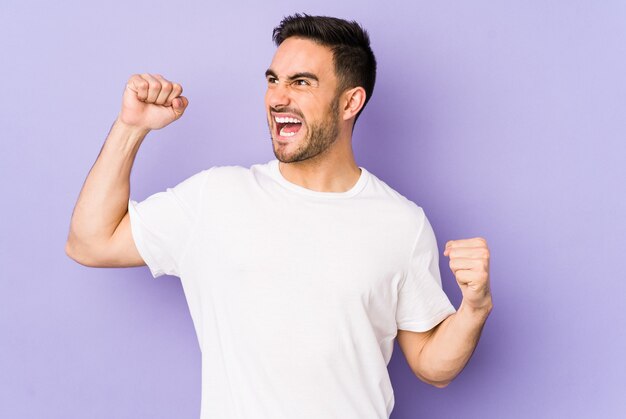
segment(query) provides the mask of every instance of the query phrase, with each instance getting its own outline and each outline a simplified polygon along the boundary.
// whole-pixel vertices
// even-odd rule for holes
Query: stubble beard
[[[287,153],[282,151],[276,146],[273,147],[275,157],[281,162],[286,163],[292,163],[307,160],[319,155],[325,151],[337,140],[339,132],[339,100],[338,98],[331,104],[331,109],[324,120],[317,123],[313,123],[308,126],[307,135],[302,141],[301,145],[293,153]],[[270,133],[273,143],[273,134],[271,126]]]

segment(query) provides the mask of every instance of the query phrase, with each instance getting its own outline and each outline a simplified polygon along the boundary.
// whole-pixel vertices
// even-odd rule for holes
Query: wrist
[[[143,140],[150,130],[149,129],[137,127],[123,122],[118,115],[111,128],[103,147],[103,149],[109,150],[127,155],[135,156],[143,141]]]
[[[132,137],[139,137],[144,138],[151,130],[150,128],[133,125],[123,121],[121,114],[119,114],[113,124],[113,128],[117,128],[120,131],[125,133]]]
[[[489,315],[493,308],[493,304],[490,296],[485,302],[478,305],[469,304],[466,300],[462,300],[461,304],[458,311],[471,316],[479,318],[485,318]]]

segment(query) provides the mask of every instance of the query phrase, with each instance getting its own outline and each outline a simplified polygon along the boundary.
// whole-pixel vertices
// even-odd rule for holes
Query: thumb
[[[177,118],[179,118],[184,112],[189,102],[187,98],[183,96],[179,96],[172,101],[172,107],[175,113]]]

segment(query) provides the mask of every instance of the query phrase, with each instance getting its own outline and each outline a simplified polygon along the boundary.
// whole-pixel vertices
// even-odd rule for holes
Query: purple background
[[[428,386],[412,375],[397,344],[389,367],[397,399],[392,418],[625,418],[626,337],[624,252],[626,248],[625,146],[626,124],[626,3],[621,1],[383,2],[372,6],[354,1],[237,2],[237,7],[222,2],[120,1],[41,2],[2,0],[0,7],[0,50],[3,56],[2,75],[0,175],[4,181],[0,209],[0,418],[198,418],[200,405],[200,351],[178,278],[152,279],[147,269],[92,269],[76,264],[63,253],[71,213],[83,182],[120,107],[122,90],[131,73],[157,72],[182,83],[191,103],[184,117],[174,125],[151,134],[140,150],[132,175],[132,198],[139,201],[209,166],[231,164],[248,165],[273,159],[263,106],[264,74],[272,56],[271,30],[283,16],[298,11],[356,19],[369,30],[379,65],[378,82],[372,99],[354,131],[356,161],[425,209],[442,248],[447,240],[483,235],[492,249],[491,280],[495,306],[471,361],[457,379],[444,390]],[[462,296],[443,255],[441,261],[444,288],[457,308]]]

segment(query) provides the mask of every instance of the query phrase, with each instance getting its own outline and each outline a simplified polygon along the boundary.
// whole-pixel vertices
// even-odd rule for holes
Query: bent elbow
[[[414,371],[416,377],[425,383],[433,386],[439,388],[444,388],[448,386],[451,382],[453,380],[446,380],[442,381],[436,380],[424,375]]]
[[[65,245],[65,252],[68,257],[76,262],[80,264],[84,264],[79,254],[76,249],[75,245],[69,240],[68,240]]]
[[[65,245],[65,254],[71,259],[75,261],[77,261],[77,258],[75,254],[75,250],[73,245],[71,244],[70,240],[68,240]]]
[[[439,377],[435,379],[434,378],[430,378],[427,382],[429,384],[435,387],[440,388],[444,388],[448,386],[453,380],[453,378],[447,378]]]
[[[443,388],[447,387],[450,383],[451,382],[434,382],[430,384],[438,388]]]
[[[80,252],[76,245],[70,240],[67,240],[65,247],[65,252],[68,257],[78,263],[84,266],[89,267],[97,267],[97,265],[90,259],[85,256],[84,252]]]

